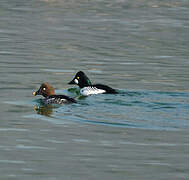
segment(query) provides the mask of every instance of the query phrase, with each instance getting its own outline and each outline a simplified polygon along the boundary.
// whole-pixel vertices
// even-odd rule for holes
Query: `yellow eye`
[[[79,77],[76,78],[79,79]]]

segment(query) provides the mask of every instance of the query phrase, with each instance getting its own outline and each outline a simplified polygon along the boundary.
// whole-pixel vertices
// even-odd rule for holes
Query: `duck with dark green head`
[[[100,84],[92,84],[91,82],[84,72],[80,71],[75,75],[75,76],[72,81],[71,81],[67,84],[75,84],[79,86],[80,88],[80,93],[84,96],[88,96],[94,94],[100,94],[104,93],[109,94],[117,94],[118,92],[114,89],[106,85]]]

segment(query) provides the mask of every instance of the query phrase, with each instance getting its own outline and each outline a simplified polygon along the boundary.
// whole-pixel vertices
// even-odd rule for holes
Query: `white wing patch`
[[[107,92],[106,91],[102,89],[99,89],[95,87],[85,87],[81,89],[80,92],[83,96],[88,96],[94,94],[99,94]]]
[[[66,99],[56,98],[51,98],[47,99],[45,102],[44,100],[44,104],[60,104],[65,103],[68,101]]]

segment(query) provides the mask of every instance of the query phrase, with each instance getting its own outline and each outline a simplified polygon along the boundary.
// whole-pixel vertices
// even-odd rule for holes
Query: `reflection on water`
[[[160,130],[177,130],[189,127],[188,120],[187,121],[188,115],[189,102],[188,100],[189,94],[181,92],[166,92],[144,91],[132,91],[120,90],[120,94],[112,95],[106,94],[94,95],[87,97],[77,96],[78,101],[78,105],[49,106],[45,106],[38,104],[38,106],[34,106],[37,113],[38,114],[46,116],[64,121],[72,121],[84,123],[94,124],[98,124],[110,126],[116,126],[128,128],[132,128]],[[78,88],[74,89],[68,93],[76,94],[75,91],[77,92]],[[36,103],[39,101],[37,99]],[[44,118],[41,119],[45,120]]]
[[[40,107],[34,106],[34,109],[37,113],[38,114],[50,117],[52,115],[53,111],[53,106],[49,105],[50,106],[44,106]]]

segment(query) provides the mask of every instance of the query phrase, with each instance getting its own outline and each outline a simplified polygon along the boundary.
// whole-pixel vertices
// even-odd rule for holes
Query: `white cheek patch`
[[[101,94],[106,92],[106,91],[102,89],[98,89],[95,87],[85,87],[81,89],[80,92],[83,96],[88,96],[94,94]]]
[[[79,83],[77,79],[74,79],[74,81],[77,85]]]

